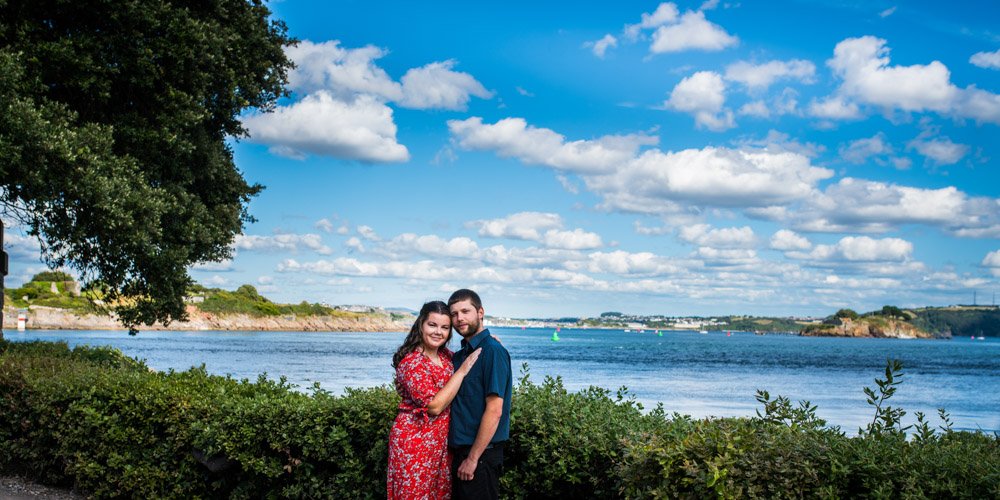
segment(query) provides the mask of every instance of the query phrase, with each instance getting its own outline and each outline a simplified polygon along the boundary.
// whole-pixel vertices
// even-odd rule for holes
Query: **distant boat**
[[[624,329],[624,333],[629,333],[632,331],[629,329]]]
[[[706,330],[699,330],[698,334],[708,334],[708,331]]]

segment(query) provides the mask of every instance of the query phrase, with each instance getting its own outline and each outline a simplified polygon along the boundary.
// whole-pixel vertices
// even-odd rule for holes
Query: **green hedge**
[[[207,374],[203,367],[181,372],[158,373],[110,348],[68,348],[62,343],[0,343],[0,473],[21,475],[50,484],[72,486],[95,497],[204,498],[385,498],[386,441],[399,399],[388,386],[350,391],[335,397],[315,387],[307,395],[281,381],[242,381]],[[511,436],[501,485],[507,498],[569,497],[574,498],[745,497],[1000,498],[1000,441],[996,435],[930,429],[926,422],[904,434],[897,421],[901,411],[884,405],[897,384],[889,374],[870,395],[879,425],[854,438],[824,424],[807,403],[794,409],[787,399],[758,394],[763,407],[758,417],[696,420],[657,408],[646,412],[625,393],[594,388],[569,394],[557,378],[532,383],[525,369],[514,395]]]

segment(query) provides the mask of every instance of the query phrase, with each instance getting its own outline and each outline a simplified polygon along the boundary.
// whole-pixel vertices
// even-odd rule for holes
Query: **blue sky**
[[[1000,58],[1000,5],[990,2],[769,1],[765,2],[313,2],[288,0],[270,6],[302,43],[288,52],[299,66],[291,74],[291,94],[274,113],[243,117],[252,137],[233,143],[237,163],[249,180],[267,187],[249,206],[257,221],[237,240],[232,261],[199,265],[190,272],[199,283],[227,288],[250,282],[275,301],[415,307],[465,286],[480,291],[489,314],[519,317],[595,316],[605,311],[678,315],[827,315],[844,306],[867,311],[889,303],[903,307],[963,303],[989,303],[1000,284]],[[39,269],[36,246],[14,227],[8,233],[15,285]]]

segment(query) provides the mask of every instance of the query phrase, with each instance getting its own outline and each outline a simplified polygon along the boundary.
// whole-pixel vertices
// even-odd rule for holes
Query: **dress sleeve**
[[[437,390],[430,369],[429,364],[422,356],[418,355],[405,360],[398,367],[399,372],[398,377],[399,382],[405,392],[416,407],[426,407],[436,394]]]

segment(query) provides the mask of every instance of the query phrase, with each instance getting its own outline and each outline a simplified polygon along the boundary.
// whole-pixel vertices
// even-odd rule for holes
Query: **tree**
[[[0,211],[20,221],[41,243],[43,258],[50,267],[68,266],[81,272],[84,283],[99,283],[110,300],[122,299],[116,309],[126,327],[185,318],[183,296],[192,281],[186,270],[193,264],[230,258],[232,240],[251,219],[245,206],[263,187],[248,183],[235,165],[227,140],[247,135],[238,116],[251,107],[269,111],[283,94],[291,62],[282,49],[293,42],[282,22],[273,19],[261,0],[194,0],[133,2],[126,0],[0,0]]]
[[[898,307],[889,305],[886,305],[882,308],[881,313],[882,315],[891,318],[896,318],[905,319],[906,317],[902,310]]]
[[[841,309],[836,312],[834,316],[841,319],[845,318],[855,320],[859,317],[857,313],[851,309],[845,308],[846,309]]]

